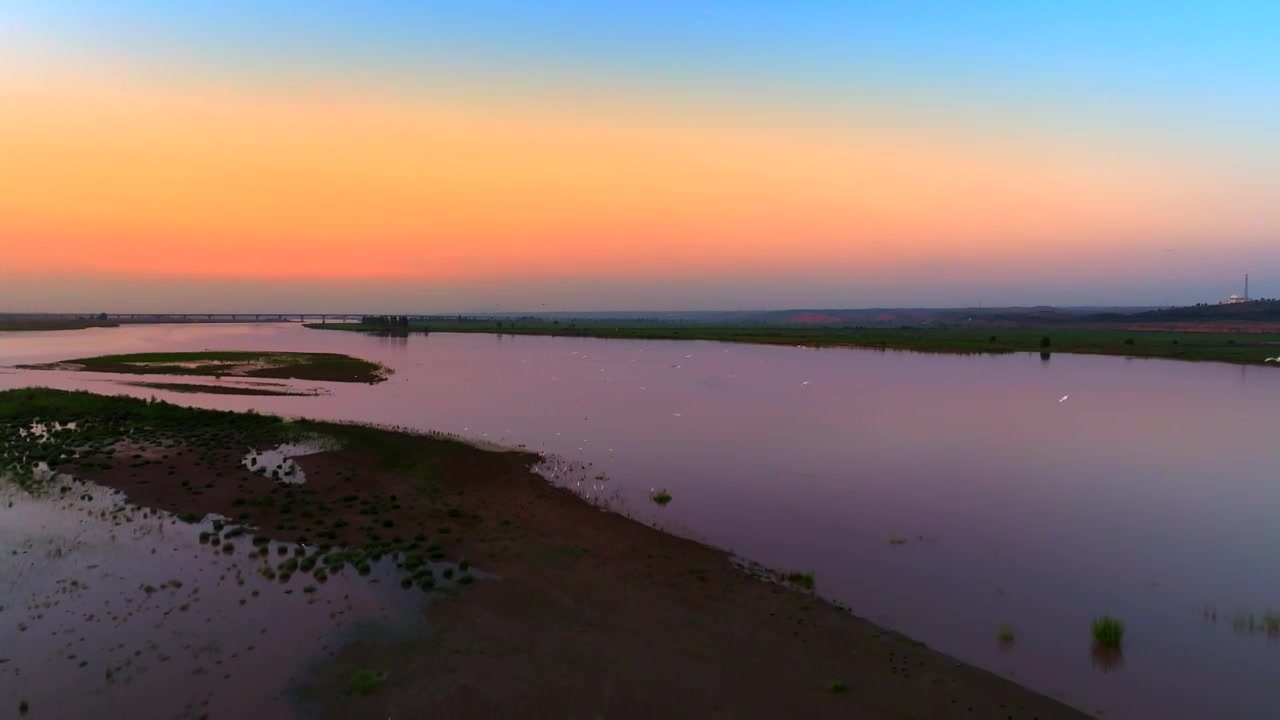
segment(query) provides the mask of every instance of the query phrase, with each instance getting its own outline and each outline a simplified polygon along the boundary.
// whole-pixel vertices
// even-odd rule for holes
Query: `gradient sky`
[[[419,312],[1056,304],[1171,304],[1215,300],[1237,291],[1248,271],[1254,296],[1280,296],[1280,9],[1275,2],[697,2],[129,2],[14,2],[0,4],[0,311],[322,311]]]

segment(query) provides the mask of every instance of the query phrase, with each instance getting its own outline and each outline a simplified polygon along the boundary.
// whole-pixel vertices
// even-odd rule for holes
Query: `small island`
[[[203,351],[197,352],[145,353],[111,355],[74,359],[49,364],[18,366],[24,369],[62,370],[130,374],[293,379],[334,382],[375,383],[386,380],[392,372],[389,368],[374,362],[334,353],[239,351]]]

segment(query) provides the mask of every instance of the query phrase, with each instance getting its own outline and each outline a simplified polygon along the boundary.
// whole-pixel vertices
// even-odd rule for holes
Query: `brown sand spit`
[[[808,592],[755,578],[736,568],[727,553],[598,509],[567,489],[551,486],[531,469],[541,458],[530,453],[489,451],[441,438],[365,428],[298,421],[289,426],[338,438],[342,449],[294,458],[306,473],[305,484],[285,486],[242,466],[242,447],[166,443],[150,461],[103,463],[80,457],[81,475],[125,492],[137,504],[183,513],[215,512],[258,526],[258,532],[277,540],[316,542],[316,526],[333,542],[346,544],[423,537],[439,540],[452,560],[465,560],[500,579],[475,582],[450,593],[431,593],[426,612],[434,634],[390,643],[358,640],[319,665],[299,692],[316,716],[326,718],[524,718],[953,718],[1078,719],[1087,715],[851,615]],[[366,694],[349,691],[358,673],[379,678],[379,686]],[[245,415],[244,421],[261,428],[270,419]],[[157,405],[133,401],[155,414]]]

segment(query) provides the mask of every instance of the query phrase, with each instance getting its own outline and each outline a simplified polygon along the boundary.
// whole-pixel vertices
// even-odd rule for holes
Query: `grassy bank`
[[[1280,334],[1262,333],[1165,331],[1140,331],[1106,328],[905,328],[897,329],[822,327],[778,325],[705,325],[653,322],[488,321],[446,320],[410,326],[413,331],[489,333],[602,338],[702,340],[816,347],[851,347],[922,352],[968,354],[1024,352],[1057,352],[1224,362],[1240,364],[1264,364],[1265,358],[1280,355]],[[307,324],[307,328],[362,332],[376,329],[361,324]]]
[[[0,332],[20,332],[43,331],[72,330],[100,327],[118,327],[120,323],[104,321],[72,320],[0,320]]]
[[[250,525],[262,572],[286,585],[294,574],[319,582],[334,572],[366,573],[369,562],[391,556],[401,571],[404,591],[429,599],[430,635],[386,642],[359,637],[322,659],[301,691],[320,717],[670,717],[941,718],[1004,717],[1077,720],[1085,714],[852,615],[806,590],[823,581],[803,572],[804,584],[767,582],[738,568],[726,553],[599,509],[530,471],[537,455],[486,451],[446,438],[356,426],[185,408],[165,403],[40,389],[0,392],[0,451],[19,473],[35,460],[123,491],[135,504],[167,510],[191,522],[215,512],[232,519],[201,540],[218,553],[246,551],[226,539],[242,524]],[[331,449],[297,458],[306,482],[290,485],[243,464],[244,449],[317,436],[331,439]],[[35,422],[77,423],[38,442],[22,431]],[[422,569],[442,559],[452,568],[439,577]],[[279,557],[258,540],[284,542]],[[64,492],[54,480],[43,492]]]
[[[330,353],[205,351],[199,352],[148,353],[103,356],[75,359],[39,366],[25,366],[31,369],[58,369],[129,374],[155,374],[218,377],[223,376],[373,383],[385,380],[389,373],[388,369],[376,363],[344,355]]]

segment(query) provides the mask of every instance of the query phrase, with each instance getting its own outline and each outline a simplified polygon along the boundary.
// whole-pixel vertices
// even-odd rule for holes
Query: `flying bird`
[[[1069,395],[1064,395],[1059,401],[1059,403],[1065,402],[1069,397]]]

